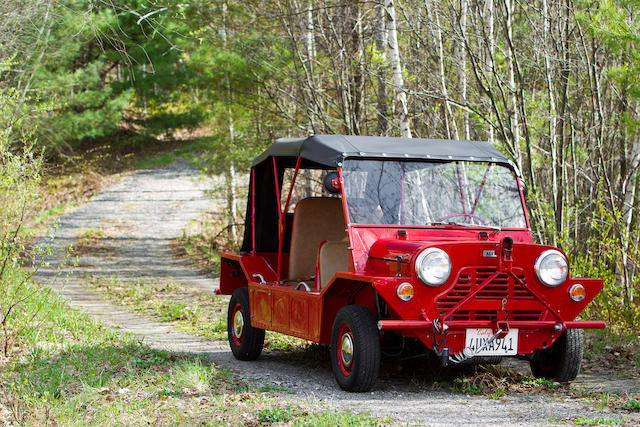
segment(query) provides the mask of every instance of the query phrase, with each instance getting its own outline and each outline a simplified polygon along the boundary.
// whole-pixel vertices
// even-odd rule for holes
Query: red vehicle
[[[401,354],[433,351],[445,366],[484,358],[514,356],[529,359],[533,375],[565,382],[576,378],[582,358],[584,328],[604,328],[604,321],[576,321],[577,316],[604,286],[601,279],[570,278],[566,254],[553,247],[534,244],[525,205],[525,187],[516,167],[489,143],[481,142],[331,135],[316,135],[301,139],[280,139],[254,160],[251,172],[244,241],[240,253],[221,253],[220,293],[231,295],[228,316],[228,333],[231,350],[238,360],[254,360],[261,354],[266,329],[330,345],[333,372],[340,387],[349,391],[370,391],[377,379],[382,352]],[[304,168],[324,174],[325,197],[302,198],[292,207]],[[291,181],[283,184],[286,169]]]

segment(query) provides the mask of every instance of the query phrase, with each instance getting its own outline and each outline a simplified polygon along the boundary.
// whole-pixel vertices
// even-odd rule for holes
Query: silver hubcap
[[[350,366],[353,360],[353,343],[351,335],[347,333],[344,333],[341,339],[341,358],[344,366]]]
[[[233,320],[233,328],[235,336],[239,338],[242,336],[244,321],[242,312],[239,310],[235,312]]]

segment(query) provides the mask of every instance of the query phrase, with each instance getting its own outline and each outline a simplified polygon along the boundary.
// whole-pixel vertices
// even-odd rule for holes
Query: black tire
[[[536,350],[530,360],[530,365],[532,373],[534,377],[543,378],[560,382],[569,382],[574,380],[578,374],[583,356],[584,344],[584,337],[582,329],[567,329],[549,349]]]
[[[263,348],[265,334],[265,330],[257,328],[251,326],[248,288],[238,288],[233,293],[229,303],[227,322],[228,339],[232,352],[236,359],[247,361],[254,360],[258,358]],[[242,323],[234,323],[234,320],[238,320]],[[237,312],[239,317],[235,316]]]
[[[343,390],[354,392],[364,392],[372,389],[377,379],[379,372],[381,355],[379,334],[375,320],[370,311],[365,306],[349,305],[339,310],[333,324],[331,340],[331,360],[333,372],[337,382]],[[351,357],[349,361],[349,344],[351,348]]]

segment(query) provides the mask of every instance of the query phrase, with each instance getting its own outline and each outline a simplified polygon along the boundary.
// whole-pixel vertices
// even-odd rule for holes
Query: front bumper
[[[517,355],[532,354],[537,349],[548,348],[568,328],[592,329],[605,328],[605,321],[584,321],[575,319],[602,288],[603,281],[595,279],[569,279],[562,285],[556,288],[545,287],[519,267],[501,271],[496,268],[462,267],[454,280],[441,288],[430,289],[415,282],[416,295],[410,302],[403,302],[391,293],[396,287],[389,282],[400,280],[400,278],[381,280],[373,284],[386,302],[392,307],[393,315],[378,322],[378,328],[382,331],[394,331],[400,335],[417,338],[436,352],[445,350],[452,355],[464,353],[467,331],[473,329],[488,329],[494,333],[518,329]],[[576,302],[569,299],[568,290],[575,283],[581,283],[586,289],[587,296],[584,301]]]
[[[562,331],[569,328],[586,329],[601,329],[605,327],[605,321],[566,321],[562,322],[552,321],[506,321],[509,328],[525,329],[538,328],[543,329],[547,328]],[[401,330],[422,329],[427,330],[433,328],[433,322],[423,321],[399,320],[382,320],[378,322],[378,329],[383,330]],[[474,328],[484,328],[497,329],[497,322],[493,321],[445,321],[443,323],[446,330],[450,330]]]

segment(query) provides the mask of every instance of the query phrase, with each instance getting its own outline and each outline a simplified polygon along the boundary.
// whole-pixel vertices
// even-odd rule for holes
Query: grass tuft
[[[619,417],[615,418],[593,417],[582,417],[574,420],[574,424],[579,425],[584,425],[591,426],[596,425],[617,426],[622,424],[624,420]]]

